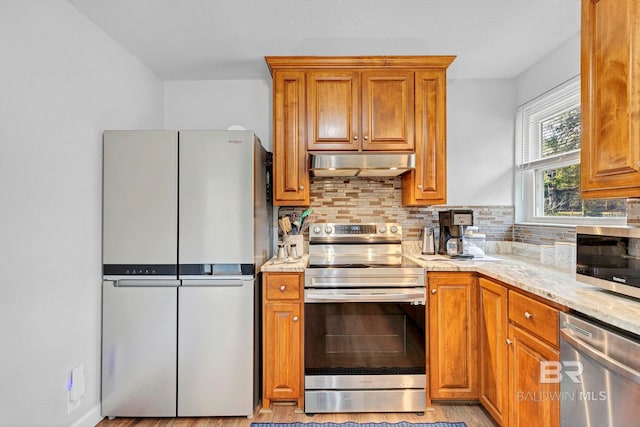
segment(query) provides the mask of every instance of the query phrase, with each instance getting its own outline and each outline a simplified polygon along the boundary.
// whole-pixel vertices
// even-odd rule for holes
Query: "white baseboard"
[[[92,408],[83,416],[69,427],[95,427],[104,418],[101,414],[101,406],[99,403]]]

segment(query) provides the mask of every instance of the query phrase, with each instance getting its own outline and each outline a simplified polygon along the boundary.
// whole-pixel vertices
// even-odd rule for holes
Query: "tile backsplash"
[[[438,234],[438,211],[453,208],[470,209],[474,210],[474,225],[478,225],[480,232],[486,234],[487,241],[510,242],[538,245],[551,245],[557,242],[576,243],[575,226],[567,226],[532,224],[514,224],[514,206],[452,206],[404,207],[401,202],[401,181],[400,177],[376,178],[354,178],[316,177],[311,179],[311,194],[312,222],[344,222],[348,223],[397,222],[403,226],[403,236],[406,241],[419,240],[421,228],[425,226],[435,227]],[[640,225],[640,199],[627,199],[627,223],[631,225]],[[302,212],[304,208],[279,207],[279,216]]]
[[[500,241],[512,241],[514,211],[512,206],[448,206],[410,207],[401,206],[401,181],[400,177],[376,178],[340,178],[330,177],[324,178],[314,177],[311,183],[311,207],[313,211],[311,218],[313,222],[335,222],[358,223],[381,222],[397,222],[402,225],[404,240],[418,240],[422,226],[438,227],[438,210],[457,208],[472,209],[474,213],[474,222],[487,237],[487,240]],[[301,208],[280,207],[278,215],[286,215],[294,212],[301,213]]]

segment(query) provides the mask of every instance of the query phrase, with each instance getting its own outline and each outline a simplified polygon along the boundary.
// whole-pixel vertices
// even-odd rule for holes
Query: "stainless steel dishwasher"
[[[560,345],[561,351],[560,364],[557,377],[561,379],[561,392],[559,397],[561,402],[561,427],[640,427],[637,409],[640,404],[640,340],[621,335],[613,330],[585,319],[563,313],[561,317]]]

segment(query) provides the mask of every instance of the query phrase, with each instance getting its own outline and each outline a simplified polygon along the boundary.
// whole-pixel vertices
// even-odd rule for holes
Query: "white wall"
[[[515,109],[515,83],[513,79],[500,80],[449,80],[447,84],[447,205],[513,205],[513,183],[514,149],[513,141]]]
[[[0,4],[0,51],[3,57],[0,72],[0,329],[0,426],[52,426],[93,425],[99,414],[101,243],[101,135],[104,128],[161,128],[163,124],[163,84],[142,64],[63,0],[3,0]],[[68,416],[66,387],[70,369],[81,363],[85,364],[86,394],[79,408]]]
[[[272,151],[271,102],[271,94],[270,81],[256,80],[225,80],[221,81],[170,81],[165,83],[165,125],[167,129],[183,130],[188,129],[226,129],[232,125],[241,125],[250,130],[254,130],[261,140],[263,145],[268,151]]]
[[[580,74],[580,33],[577,33],[554,50],[527,69],[516,78],[516,100],[518,107],[555,87]]]

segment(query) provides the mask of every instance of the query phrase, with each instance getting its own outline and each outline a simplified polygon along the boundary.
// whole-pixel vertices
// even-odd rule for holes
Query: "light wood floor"
[[[310,416],[296,412],[294,406],[274,404],[270,412],[264,412],[256,411],[253,418],[239,417],[182,418],[117,418],[113,420],[105,419],[99,423],[97,427],[211,427],[215,426],[226,427],[249,427],[251,422],[345,422],[349,421],[358,422],[388,422],[392,423],[404,421],[416,423],[437,422],[435,421],[465,422],[468,427],[495,427],[496,425],[479,405],[434,405],[432,409],[423,415],[412,413],[355,413],[333,414],[317,414]]]

